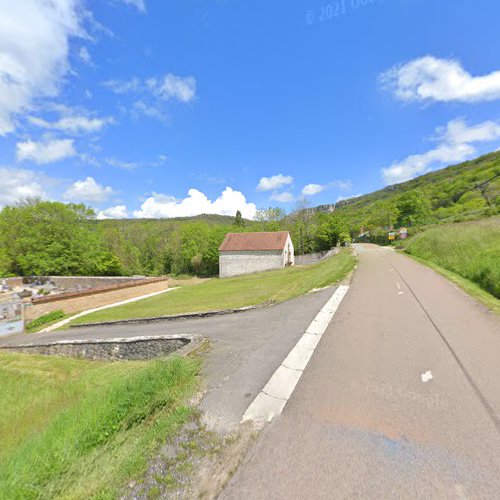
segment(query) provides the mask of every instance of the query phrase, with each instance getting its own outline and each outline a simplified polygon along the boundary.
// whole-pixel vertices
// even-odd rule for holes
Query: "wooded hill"
[[[476,218],[500,213],[500,152],[495,152],[461,164],[430,173],[406,182],[390,186],[378,191],[355,198],[341,201],[336,204],[315,207],[321,211],[334,211],[344,219],[353,235],[359,234],[360,229],[375,230],[392,225],[396,226],[407,225],[412,226],[444,222],[451,222]]]

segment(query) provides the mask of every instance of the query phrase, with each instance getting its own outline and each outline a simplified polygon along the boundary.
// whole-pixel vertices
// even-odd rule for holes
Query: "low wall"
[[[340,249],[336,247],[336,248],[332,249],[328,251],[312,253],[308,254],[300,255],[295,255],[295,265],[306,265],[313,264],[319,262],[324,259],[337,254]]]
[[[3,347],[1,348],[24,353],[70,357],[83,358],[95,360],[143,360],[166,356],[182,348],[191,342],[191,337],[171,336],[162,336],[160,337],[139,337],[126,339],[59,341],[46,344],[32,344]]]
[[[98,288],[110,285],[127,283],[132,282],[137,282],[145,279],[144,277],[138,276],[113,276],[107,277],[97,276],[35,276],[31,277],[26,277],[22,278],[24,284],[30,284],[37,281],[42,283],[49,282],[53,283],[58,289],[65,291],[77,291],[87,289]]]
[[[23,285],[23,278],[21,277],[13,277],[9,278],[4,278],[0,279],[0,284],[3,284],[4,281],[7,286],[8,286],[12,288],[22,287]]]
[[[25,307],[25,317],[28,322],[55,310],[62,310],[67,314],[72,314],[86,310],[103,306],[155,292],[168,289],[168,278],[150,278],[137,281],[119,284],[109,285],[105,287],[90,289],[80,292],[68,292],[31,299],[31,306]]]

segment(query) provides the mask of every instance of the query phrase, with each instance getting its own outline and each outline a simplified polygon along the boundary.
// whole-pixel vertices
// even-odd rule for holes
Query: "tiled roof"
[[[285,231],[281,231],[279,232],[264,232],[242,233],[228,233],[225,238],[218,251],[248,251],[283,250],[285,246],[289,232]]]

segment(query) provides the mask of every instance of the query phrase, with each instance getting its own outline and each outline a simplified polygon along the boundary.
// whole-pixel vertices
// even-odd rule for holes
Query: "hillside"
[[[361,228],[370,229],[382,228],[389,225],[412,224],[411,220],[403,220],[401,212],[397,205],[402,196],[411,197],[410,193],[422,203],[421,210],[425,212],[425,220],[413,221],[415,226],[420,222],[426,223],[449,222],[496,214],[500,209],[500,152],[495,152],[464,163],[439,170],[400,184],[393,185],[372,193],[355,198],[341,201],[334,205],[323,205],[316,208],[321,211],[334,211],[345,219],[353,234],[357,234]]]

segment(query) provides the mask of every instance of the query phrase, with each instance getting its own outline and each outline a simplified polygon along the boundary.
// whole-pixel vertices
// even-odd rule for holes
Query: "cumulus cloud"
[[[45,164],[59,161],[77,155],[72,139],[55,139],[41,142],[37,142],[29,140],[21,142],[17,142],[16,147],[16,156],[18,161],[32,161],[38,164]]]
[[[102,82],[102,85],[117,94],[126,94],[130,93],[139,92],[142,87],[142,82],[137,78],[135,77],[129,80],[119,80],[113,79]]]
[[[292,193],[288,192],[284,192],[280,193],[273,193],[270,198],[272,200],[277,201],[282,203],[286,203],[291,202],[295,200],[295,198]]]
[[[87,177],[86,179],[74,182],[66,191],[63,196],[65,200],[75,201],[100,203],[108,199],[114,192],[110,186],[103,186],[97,183],[93,177]]]
[[[104,219],[122,219],[128,217],[128,211],[126,205],[116,205],[118,206],[111,207],[97,212],[97,219],[101,220]]]
[[[61,131],[69,134],[92,133],[98,132],[104,127],[109,124],[114,123],[114,121],[111,117],[91,118],[87,117],[87,116],[74,114],[74,115],[65,116],[55,121],[51,122],[41,118],[33,116],[29,117],[29,122],[34,125],[45,129]]]
[[[488,121],[469,127],[463,119],[457,119],[449,122],[445,127],[436,128],[438,146],[424,153],[411,155],[402,161],[382,169],[382,175],[386,184],[400,183],[425,173],[434,167],[447,165],[464,161],[473,156],[477,151],[474,143],[488,142],[500,139],[500,126],[497,122]]]
[[[397,98],[404,101],[433,101],[450,102],[454,101],[471,103],[475,102],[492,101],[500,98],[500,70],[485,75],[477,76],[472,75],[462,67],[459,61],[450,59],[441,59],[431,56],[426,56],[392,68],[380,76],[380,80],[383,86],[392,91]]]
[[[0,178],[3,180],[0,184],[0,207],[13,204],[24,199],[32,197],[45,197],[46,195],[42,182],[45,176],[25,169],[6,167],[0,167]]]
[[[313,184],[315,183],[307,184],[302,190],[302,194],[306,196],[312,196],[331,188],[337,188],[344,191],[350,191],[352,188],[352,181],[348,180],[335,180],[331,182],[323,185],[319,184]]]
[[[200,214],[208,214],[233,215],[239,210],[246,219],[254,219],[257,210],[255,204],[247,202],[246,198],[241,192],[233,190],[231,187],[226,187],[219,197],[213,201],[209,200],[205,194],[194,188],[190,189],[186,198],[179,200],[171,196],[155,193],[143,202],[140,210],[134,211],[134,216],[138,218],[168,218],[175,217],[192,216]]]
[[[302,190],[302,194],[305,195],[313,195],[317,194],[321,192],[325,189],[325,187],[319,184],[307,184]]]
[[[56,1],[20,0],[13,2],[6,0],[0,0],[0,48],[0,136],[16,130],[15,118],[31,109],[36,98],[53,97],[58,94],[61,80],[69,70],[68,56],[70,38],[84,35],[81,21],[84,16],[81,0],[60,0]]]
[[[262,177],[258,183],[257,190],[262,191],[268,191],[278,189],[293,182],[293,176],[285,176],[280,174],[269,177]]]

